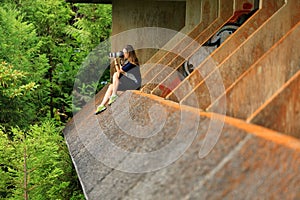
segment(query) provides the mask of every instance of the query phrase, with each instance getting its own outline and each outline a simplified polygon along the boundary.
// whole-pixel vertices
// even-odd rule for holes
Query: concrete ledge
[[[287,194],[291,197],[299,197],[300,185],[296,184],[300,181],[299,169],[300,163],[300,142],[296,139],[252,124],[248,124],[243,121],[211,113],[205,113],[191,107],[181,105],[150,95],[144,94],[138,91],[127,91],[107,110],[99,115],[92,115],[95,108],[94,101],[85,106],[68,125],[64,131],[67,144],[87,199],[185,199],[230,198],[243,199],[246,191],[253,198],[265,199],[269,197],[276,199],[282,199],[282,195]],[[133,155],[121,156],[116,152],[107,149],[107,141],[128,152],[150,154],[163,148],[174,142],[179,135],[183,135],[180,141],[175,142],[176,148],[171,149],[170,155],[158,155],[155,163],[144,160],[130,160]],[[137,170],[141,167],[153,167],[170,160],[172,153],[177,153],[190,138],[192,142],[181,156],[168,165],[145,173],[130,173],[120,170],[128,160],[132,162],[131,169]],[[155,135],[147,138],[135,137],[135,135],[141,134],[139,124],[146,127],[154,123],[153,130],[163,122],[164,123]],[[215,137],[210,138],[207,133],[210,129],[215,130],[216,126],[210,125],[222,125],[220,135],[212,130],[211,134],[217,138],[216,144],[210,149],[209,154],[200,159],[199,154],[208,147]],[[106,161],[112,161],[113,167],[107,166]],[[129,131],[127,124],[136,127]],[[99,93],[95,102],[100,101]],[[263,189],[269,191],[262,193]]]

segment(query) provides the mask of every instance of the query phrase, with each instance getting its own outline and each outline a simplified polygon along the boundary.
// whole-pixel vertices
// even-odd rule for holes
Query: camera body
[[[124,57],[124,53],[121,51],[117,51],[119,52],[113,52],[109,53],[109,57],[112,58],[123,58]]]

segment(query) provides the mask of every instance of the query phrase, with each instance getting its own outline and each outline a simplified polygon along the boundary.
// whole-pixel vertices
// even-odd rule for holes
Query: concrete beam
[[[168,75],[166,75],[160,85],[163,85],[171,90],[175,90],[173,88],[178,86],[173,86],[174,84],[174,80],[179,77],[182,79],[184,78],[180,72],[181,67],[182,69],[183,63],[183,62],[187,60],[187,59],[182,58],[182,60],[178,59],[176,61],[178,62],[173,62],[172,67],[176,70],[174,70]],[[196,66],[195,67],[200,64],[205,58],[209,56],[209,54],[215,50],[215,48],[207,47],[203,47],[199,48],[193,48],[198,50],[194,51],[192,56],[189,56],[189,58],[197,56],[196,57],[196,63],[192,63]],[[234,1],[234,11],[238,11],[243,9],[243,4],[246,2],[243,0],[238,0]],[[160,86],[157,86],[157,87],[153,89],[151,93],[157,95],[161,96],[164,94],[163,93]],[[173,96],[175,101],[179,101],[180,97],[178,99],[177,94],[178,93],[173,93],[174,95]],[[202,42],[197,41],[198,43],[203,44]],[[228,5],[221,5],[222,7],[225,6],[225,7]],[[188,53],[189,51],[184,50]],[[175,69],[173,66],[176,66]],[[167,72],[164,73],[167,74]],[[204,38],[206,37],[201,37]]]
[[[167,69],[167,73],[166,71],[159,72],[165,77],[163,80],[160,84],[153,89],[152,89],[151,93],[157,95],[164,97],[165,97],[165,92],[161,89],[161,85],[165,86],[162,88],[170,88],[167,90],[173,90],[176,80],[176,79],[180,79],[182,80],[184,78],[182,74],[183,74],[182,66],[185,61],[191,58],[191,56],[186,57],[188,55],[190,51],[186,49],[184,49],[184,51],[183,58],[180,57],[183,55],[177,57],[174,63],[174,60],[168,60],[164,58],[166,64],[164,65],[168,65]],[[196,51],[194,51],[192,56],[199,55],[197,59],[198,63],[198,64],[210,54],[215,48],[211,48],[205,47],[200,48],[199,49],[199,44],[202,45],[205,41],[204,42],[200,40],[200,41],[196,39],[194,43],[198,43],[194,45],[189,45],[190,49],[196,49]],[[240,10],[244,6],[242,6],[245,1],[243,0],[235,0],[233,5],[231,5],[234,11]],[[218,13],[220,13],[220,17],[224,19],[226,19],[225,12],[224,12],[219,9]],[[224,8],[229,7],[229,4],[227,4],[220,2],[220,8]],[[211,23],[218,23],[218,21],[215,21]],[[201,38],[205,38],[205,33]],[[228,10],[228,12],[232,12],[232,10]],[[176,70],[171,71],[172,68]],[[198,47],[191,47],[193,46],[198,46]],[[225,3],[229,3],[231,2],[227,2]],[[158,80],[153,80],[156,81]]]
[[[201,109],[205,109],[215,100],[223,94],[219,92],[219,87],[214,87],[208,88],[208,82],[212,86],[211,84],[215,83],[217,79],[222,78],[223,82],[223,86],[226,90],[232,84],[261,57],[293,27],[300,21],[300,8],[299,1],[295,0],[288,0],[285,6],[281,8],[278,12],[270,18],[257,30],[251,36],[222,63],[218,65],[216,69],[193,89],[181,102],[183,104],[192,106],[195,102],[194,96],[198,97],[197,102]],[[269,31],[271,30],[277,30],[275,31]]]
[[[153,82],[153,78],[162,71],[162,68],[165,67],[163,63],[166,63],[172,59],[172,57],[176,57],[175,53],[181,51],[183,47],[180,47],[183,45],[190,42],[191,39],[197,38],[199,34],[207,28],[209,24],[216,20],[219,17],[218,14],[219,7],[218,0],[201,0],[201,8],[199,12],[201,15],[201,19],[199,24],[195,27],[187,35],[185,39],[184,37],[185,35],[181,33],[179,38],[175,44],[171,43],[175,46],[167,46],[166,50],[167,49],[171,49],[169,52],[165,51],[160,51],[151,58],[146,64],[147,70],[143,74],[143,85],[148,84],[143,89],[144,92],[151,91],[155,86],[147,83]]]
[[[246,120],[256,110],[262,105],[283,85],[296,73],[300,70],[300,53],[298,50],[300,43],[299,37],[300,33],[300,23],[299,23],[293,28],[278,42],[262,57],[241,76],[236,81],[236,82],[229,87],[223,96],[226,96],[227,115],[237,118],[240,118]],[[220,106],[220,101],[218,100],[211,104],[206,110]]]
[[[207,21],[211,21],[217,17],[217,13],[212,11],[214,10],[213,9],[217,10],[217,6],[216,8],[214,8],[210,6],[214,4],[211,1],[207,0],[187,0],[186,3],[186,19],[185,26],[184,28],[180,30],[180,34],[177,34],[174,39],[172,38],[163,48],[158,50],[158,52],[153,55],[147,62],[147,65],[144,70],[144,75],[149,69],[149,64],[152,63],[156,63],[163,57],[167,54],[166,49],[170,49],[168,50],[174,49],[178,42],[183,39],[183,35],[185,34],[189,34],[197,26],[202,22],[203,18],[207,20]],[[205,4],[205,9],[203,8],[204,6]],[[198,29],[201,28],[197,27]]]
[[[233,9],[233,1],[227,1],[223,0],[225,1],[220,1],[219,10],[218,12],[219,14],[218,18],[213,22],[205,29],[196,36],[192,32],[192,37],[190,37],[186,40],[184,40],[177,45],[173,53],[169,53],[159,61],[160,62],[156,64],[160,67],[160,73],[151,73],[149,76],[148,74],[145,76],[146,82],[155,83],[160,83],[167,79],[170,74],[170,70],[176,71],[176,68],[184,63],[185,59],[190,57],[200,48],[201,44],[205,43],[216,31],[220,29],[233,14],[234,10]],[[154,93],[154,90],[159,92],[154,94],[159,96],[160,96],[161,90],[156,90],[160,86],[156,86],[152,91]],[[168,79],[172,82],[173,80]],[[150,78],[148,79],[148,75]]]
[[[280,90],[273,95],[269,100],[255,111],[247,120],[248,122],[260,125],[286,134],[300,139],[300,87],[300,69],[287,83],[282,86]]]
[[[202,80],[216,68],[219,63],[221,63],[233,52],[248,38],[269,18],[284,5],[284,0],[279,1],[275,0],[270,1],[262,0],[262,7],[249,19],[233,34],[219,47],[201,63],[200,62],[199,66],[194,66],[196,69],[175,88],[166,98],[167,99],[175,101],[179,101],[183,99],[190,92],[192,88],[196,87]],[[241,7],[238,7],[237,10],[241,10]],[[204,53],[207,51],[203,48]],[[198,52],[201,53],[201,51]]]

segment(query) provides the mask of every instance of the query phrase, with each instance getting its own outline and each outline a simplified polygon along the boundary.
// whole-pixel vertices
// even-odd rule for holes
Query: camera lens
[[[121,51],[117,52],[113,52],[109,53],[109,57],[112,58],[120,58],[124,57],[124,53]]]
[[[124,56],[123,52],[121,51],[120,51],[116,53],[116,56],[119,58]]]

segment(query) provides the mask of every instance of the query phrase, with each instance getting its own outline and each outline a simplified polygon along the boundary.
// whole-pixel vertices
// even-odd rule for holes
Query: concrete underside
[[[96,95],[96,102],[89,103],[81,112],[76,115],[65,131],[65,137],[85,193],[88,199],[300,199],[300,193],[300,141],[292,137],[287,136],[262,127],[246,123],[240,120],[211,113],[200,112],[195,109],[164,100],[160,98],[138,92],[127,91],[107,110],[99,115],[92,115],[95,108],[95,103],[98,104],[103,92]],[[154,160],[140,159],[131,155],[153,152],[171,144],[175,140],[175,145],[164,154],[157,154]],[[157,128],[155,135],[150,138],[142,138],[142,134],[148,133],[147,127],[153,131],[152,125]],[[106,143],[112,143],[128,153],[126,155],[114,150]],[[215,129],[219,126],[220,133],[213,132],[213,138],[209,137],[210,129]],[[181,154],[169,164],[166,164],[177,151]],[[147,128],[141,132],[140,125]],[[140,171],[150,171],[143,173],[131,173]],[[141,138],[134,137],[140,134]],[[199,154],[204,155],[200,159]],[[176,140],[181,137],[180,142]],[[152,115],[153,111],[157,115]]]

